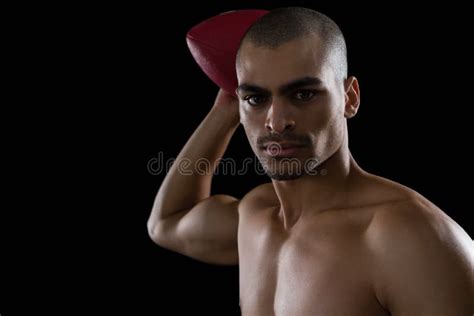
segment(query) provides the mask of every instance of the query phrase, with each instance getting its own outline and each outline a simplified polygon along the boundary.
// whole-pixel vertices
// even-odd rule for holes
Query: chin
[[[303,176],[303,174],[289,174],[281,173],[283,174],[277,173],[267,173],[267,174],[272,180],[281,181],[288,181],[295,180]]]
[[[319,159],[315,158],[300,159],[300,158],[293,157],[291,158],[277,158],[265,159],[260,161],[266,173],[271,179],[279,181],[295,180],[305,175],[318,175],[318,168],[322,162]]]
[[[271,159],[269,163],[266,163],[264,168],[266,173],[271,179],[280,181],[293,180],[297,179],[304,175],[304,171],[305,171],[302,167],[302,162],[294,158],[292,159]]]

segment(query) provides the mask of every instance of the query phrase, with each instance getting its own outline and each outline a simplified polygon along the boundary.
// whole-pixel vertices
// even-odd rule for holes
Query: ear
[[[356,115],[360,104],[360,93],[359,86],[357,78],[351,76],[345,80],[344,86],[345,90],[345,108],[344,113],[346,118],[351,118]]]

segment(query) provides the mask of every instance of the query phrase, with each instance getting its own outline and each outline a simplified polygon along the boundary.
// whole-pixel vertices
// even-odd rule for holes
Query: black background
[[[16,231],[11,246],[9,271],[3,276],[11,281],[6,299],[12,306],[12,311],[25,308],[25,300],[39,310],[64,312],[59,302],[65,303],[75,311],[123,311],[134,310],[133,314],[175,315],[191,310],[209,315],[238,315],[238,267],[221,267],[204,264],[153,245],[147,235],[146,224],[153,200],[165,174],[153,175],[147,171],[147,162],[162,152],[165,159],[175,157],[212,105],[217,89],[192,59],[185,42],[185,34],[195,24],[224,11],[251,8],[270,9],[283,6],[306,6],[322,12],[338,23],[346,37],[349,54],[349,73],[358,77],[361,90],[361,107],[357,116],[349,121],[350,148],[354,157],[365,170],[394,180],[414,189],[436,204],[473,236],[474,230],[470,224],[471,200],[470,109],[472,101],[468,18],[464,17],[465,8],[444,4],[416,7],[406,4],[375,4],[366,7],[328,2],[302,1],[243,1],[237,2],[209,1],[204,4],[188,4],[183,1],[149,6],[124,4],[107,7],[68,8],[50,28],[54,31],[49,39],[62,47],[52,59],[69,80],[58,80],[64,107],[50,110],[62,119],[46,120],[55,123],[41,135],[49,140],[41,173],[54,185],[50,188],[33,181],[44,190],[37,201],[42,206],[34,209],[22,231]],[[213,183],[213,193],[223,193],[241,197],[250,189],[269,180],[264,176],[247,174],[240,176],[217,176]],[[242,160],[253,155],[243,131],[239,127],[225,156]],[[45,117],[51,112],[40,111]]]

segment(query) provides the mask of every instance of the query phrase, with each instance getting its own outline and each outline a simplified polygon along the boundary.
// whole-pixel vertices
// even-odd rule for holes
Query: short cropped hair
[[[281,45],[290,41],[296,39],[314,34],[318,35],[330,53],[334,57],[336,72],[341,78],[346,79],[348,70],[347,59],[347,50],[344,37],[338,25],[331,19],[325,15],[312,9],[296,7],[274,9],[259,19],[248,29],[241,42],[240,47],[247,41],[256,46],[265,47],[275,49]]]

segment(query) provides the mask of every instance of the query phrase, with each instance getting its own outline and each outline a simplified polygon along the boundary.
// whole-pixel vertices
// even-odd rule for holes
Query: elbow
[[[163,231],[162,226],[159,221],[149,219],[147,223],[147,229],[149,238],[155,243],[159,245],[162,243],[163,237]]]
[[[179,222],[182,216],[170,216],[166,218],[161,218],[153,213],[147,221],[147,231],[150,238],[154,243],[160,246],[165,248],[176,247],[179,243],[177,231]]]

